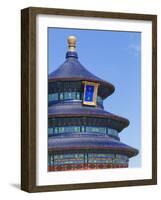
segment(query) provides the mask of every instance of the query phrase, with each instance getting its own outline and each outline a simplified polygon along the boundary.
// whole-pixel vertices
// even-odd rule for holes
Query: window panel
[[[83,125],[81,128],[81,132],[85,132],[85,127]]]
[[[69,92],[65,91],[67,92],[54,93],[50,93],[48,96],[48,100],[50,101],[65,100],[82,100],[83,94],[82,96],[82,92]],[[99,96],[97,96],[97,103],[101,104],[102,106],[103,102],[103,99]]]
[[[103,99],[99,96],[97,96],[97,101],[100,105],[101,104],[103,103]]]
[[[79,126],[75,126],[74,128],[74,132],[80,132],[80,127]]]
[[[51,94],[48,95],[48,100],[51,101]]]
[[[49,136],[53,135],[53,128],[49,127],[48,130],[48,135],[51,135]]]
[[[104,127],[93,127],[87,126],[86,129],[87,132],[98,133],[106,133],[106,128]]]
[[[108,135],[118,136],[118,131],[114,129],[110,128],[108,128]]]
[[[55,126],[54,131],[55,134],[59,133],[59,131],[58,127],[56,127]]]
[[[59,133],[64,133],[64,127],[59,127]]]
[[[64,98],[65,100],[70,99],[69,94],[69,92],[65,92],[64,94]]]
[[[103,134],[105,135],[107,131],[108,136],[109,135],[114,136],[118,136],[118,134],[117,130],[109,128],[104,127],[90,126],[61,126],[59,127],[49,127],[48,131],[50,134],[53,133],[57,134],[58,133],[78,133],[82,132],[83,134],[83,132]]]
[[[50,101],[54,101],[58,100],[58,93],[52,93],[54,94],[49,94],[48,97],[49,102]]]
[[[52,100],[56,101],[57,99],[58,101],[58,93],[53,93],[52,96]]]
[[[76,92],[71,92],[71,99],[76,99]]]
[[[64,98],[64,94],[62,93],[60,93],[60,100],[63,100]]]
[[[79,92],[76,92],[76,99],[79,100],[81,99],[80,94]]]

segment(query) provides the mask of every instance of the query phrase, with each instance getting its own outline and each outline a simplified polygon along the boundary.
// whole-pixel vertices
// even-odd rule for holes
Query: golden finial
[[[69,49],[67,50],[71,51],[75,51],[76,45],[76,37],[74,36],[69,36],[68,39],[68,47]]]

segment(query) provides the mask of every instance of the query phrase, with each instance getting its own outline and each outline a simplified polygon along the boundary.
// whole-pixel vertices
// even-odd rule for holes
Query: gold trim
[[[84,87],[83,103],[83,105],[97,106],[97,98],[98,88],[100,84],[98,83],[86,81],[83,81]],[[93,101],[91,102],[85,101],[86,87],[86,85],[90,85],[94,86],[94,90]]]

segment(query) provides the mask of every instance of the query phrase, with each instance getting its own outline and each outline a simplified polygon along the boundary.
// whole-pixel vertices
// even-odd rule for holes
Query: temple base
[[[74,165],[66,164],[68,165],[56,166],[48,166],[48,171],[62,171],[77,170],[84,170],[99,169],[115,168],[128,168],[128,164],[78,164]]]

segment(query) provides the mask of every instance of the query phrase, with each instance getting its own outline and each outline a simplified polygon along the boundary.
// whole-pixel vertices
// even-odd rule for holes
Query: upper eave
[[[115,88],[112,84],[96,76],[90,72],[79,62],[77,58],[75,58],[71,57],[73,58],[68,58],[62,65],[53,72],[49,74],[48,78],[48,82],[50,83],[60,81],[88,81],[98,83],[100,84],[99,88],[101,95],[104,99],[111,95],[114,92]]]

